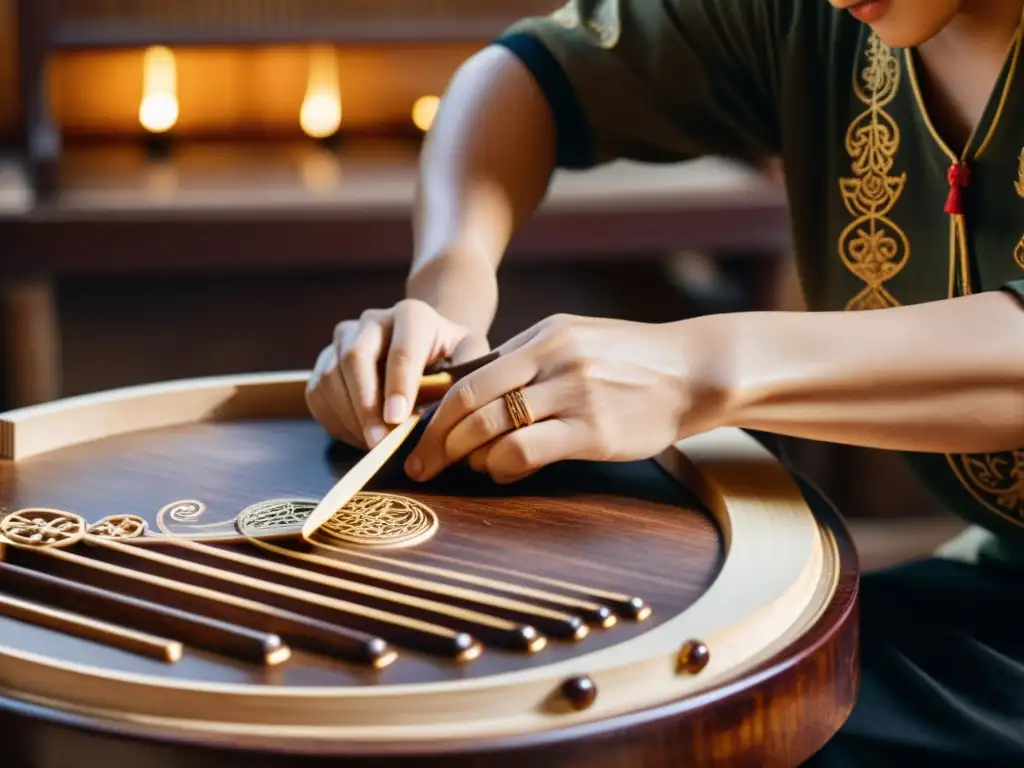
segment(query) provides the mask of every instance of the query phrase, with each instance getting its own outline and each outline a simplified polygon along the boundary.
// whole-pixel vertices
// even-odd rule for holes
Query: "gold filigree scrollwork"
[[[431,537],[437,527],[437,517],[431,509],[417,500],[398,495],[379,493],[358,493],[320,527],[320,535],[334,542],[362,547],[379,548],[413,546]],[[300,533],[305,521],[317,505],[317,501],[302,499],[271,499],[245,507],[236,518],[235,525],[239,533],[252,540]]]
[[[410,546],[420,543],[433,535],[437,527],[437,517],[431,509],[414,499],[398,495],[379,493],[358,493],[347,504],[324,523],[321,530],[328,537],[340,542],[368,547],[387,547]]]
[[[0,535],[13,546],[39,548],[63,548],[72,546],[84,538],[87,528],[86,520],[78,515],[60,510],[45,508],[33,508],[15,511],[5,516],[0,522]]]
[[[889,216],[903,191],[907,178],[905,172],[894,176],[893,169],[901,138],[899,126],[884,108],[896,97],[900,82],[900,62],[876,35],[870,35],[866,53],[868,62],[854,82],[856,97],[867,106],[849,125],[845,139],[845,147],[850,157],[853,176],[840,178],[839,182],[843,202],[853,219],[839,236],[838,249],[843,263],[855,276],[867,285],[845,305],[848,310],[878,309],[899,306],[898,302],[884,285],[903,269],[910,257],[911,248],[906,234]]]
[[[88,535],[119,539],[133,539],[142,537],[146,534],[148,526],[146,520],[136,515],[113,515],[102,519],[88,528]]]
[[[183,523],[190,523],[202,517],[205,512],[206,507],[203,502],[195,500],[178,500],[170,503],[161,508],[157,514],[162,517],[165,516],[176,522]]]
[[[235,526],[239,533],[249,538],[258,538],[301,533],[302,525],[316,507],[317,501],[301,499],[272,499],[249,505],[236,516]]]
[[[165,504],[157,513],[154,521],[156,529],[163,535],[172,536],[178,539],[213,539],[228,538],[235,535],[234,517],[210,522],[200,522],[207,511],[206,503],[193,499],[184,499]],[[182,526],[182,530],[171,530],[171,522]]]

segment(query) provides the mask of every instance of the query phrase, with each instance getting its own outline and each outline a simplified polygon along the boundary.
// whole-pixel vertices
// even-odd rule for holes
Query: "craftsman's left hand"
[[[720,375],[721,352],[710,323],[704,318],[668,324],[654,324],[558,315],[539,323],[500,347],[500,357],[456,383],[444,398],[404,467],[412,479],[429,480],[451,464],[467,458],[471,467],[502,483],[514,482],[551,463],[563,460],[626,461],[651,458],[684,436],[718,426],[726,398]],[[535,422],[516,429],[503,395],[521,387]]]

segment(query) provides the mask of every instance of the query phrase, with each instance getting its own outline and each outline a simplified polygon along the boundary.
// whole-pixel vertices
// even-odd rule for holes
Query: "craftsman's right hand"
[[[421,377],[428,366],[447,358],[455,364],[489,352],[487,340],[471,334],[468,329],[441,316],[433,307],[419,300],[405,299],[391,308],[366,310],[358,320],[346,320],[335,326],[333,342],[320,352],[306,389],[306,402],[314,418],[334,438],[359,448],[371,448],[412,413]]]

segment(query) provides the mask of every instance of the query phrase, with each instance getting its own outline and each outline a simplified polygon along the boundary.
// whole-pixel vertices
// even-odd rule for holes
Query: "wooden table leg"
[[[59,397],[61,385],[60,333],[54,283],[49,279],[25,279],[1,283],[3,320],[0,324],[6,336],[3,346],[6,352],[5,368],[7,378],[6,389],[11,406],[20,407],[45,402]]]

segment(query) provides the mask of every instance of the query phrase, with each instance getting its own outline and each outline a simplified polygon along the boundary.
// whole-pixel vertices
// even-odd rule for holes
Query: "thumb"
[[[481,357],[490,351],[490,345],[486,337],[474,334],[469,334],[456,344],[450,356],[452,364],[458,364]]]

